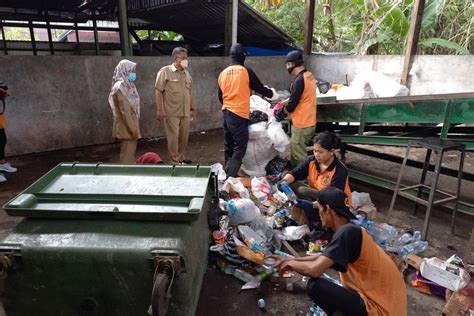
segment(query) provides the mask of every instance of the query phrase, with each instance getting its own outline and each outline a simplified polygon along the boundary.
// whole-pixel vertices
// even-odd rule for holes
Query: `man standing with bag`
[[[225,170],[228,176],[236,178],[247,149],[247,145],[249,137],[248,126],[250,111],[250,98],[252,90],[262,95],[272,101],[278,100],[278,95],[274,89],[264,86],[251,68],[244,66],[245,59],[247,54],[245,47],[241,44],[237,43],[232,45],[231,50],[231,65],[222,71],[218,79],[218,96],[221,103],[224,119]]]
[[[192,78],[188,71],[188,60],[187,49],[180,47],[176,47],[172,53],[173,63],[160,69],[157,75],[155,86],[155,91],[157,110],[156,119],[164,123],[169,153],[171,162],[175,164],[188,164],[192,161],[185,159],[185,153],[188,142],[190,120],[194,119],[196,111],[192,94]]]
[[[293,78],[290,90],[290,98],[281,102],[282,110],[286,116],[289,112],[291,115],[292,126],[291,131],[291,163],[294,168],[304,161],[307,156],[306,145],[312,137],[314,133],[316,124],[316,81],[312,73],[307,70],[304,65],[301,51],[292,51],[286,55],[285,63],[287,71]]]

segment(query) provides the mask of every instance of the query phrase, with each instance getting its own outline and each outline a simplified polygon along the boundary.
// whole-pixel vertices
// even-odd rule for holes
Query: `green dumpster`
[[[7,237],[0,241],[0,272],[6,275],[5,283],[4,308],[9,315],[194,315],[207,262],[209,234],[207,222],[207,213],[211,200],[215,195],[215,178],[208,167],[196,166],[127,165],[63,163],[53,169],[19,195],[3,206],[9,215],[26,217]]]

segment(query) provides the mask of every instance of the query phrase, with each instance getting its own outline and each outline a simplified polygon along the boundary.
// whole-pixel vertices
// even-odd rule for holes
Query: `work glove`
[[[283,188],[286,186],[290,185],[289,184],[286,180],[282,180],[277,183],[277,187],[279,191],[284,192]]]
[[[280,96],[279,95],[274,88],[271,88],[267,86],[265,86],[266,88],[271,90],[272,92],[272,97],[266,99],[269,100],[267,101],[273,102],[278,100]]]
[[[296,204],[294,206],[305,211],[307,211],[309,212],[314,210],[313,203],[309,201],[300,199],[298,199]]]

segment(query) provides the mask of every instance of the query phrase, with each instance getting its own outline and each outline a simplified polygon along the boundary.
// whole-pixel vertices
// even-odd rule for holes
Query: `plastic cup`
[[[223,244],[225,239],[225,233],[223,231],[219,230],[215,230],[212,234],[215,244]]]

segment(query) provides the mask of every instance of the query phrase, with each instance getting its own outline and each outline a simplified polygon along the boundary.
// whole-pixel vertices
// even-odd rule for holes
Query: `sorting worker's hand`
[[[312,211],[314,209],[313,204],[312,202],[306,200],[298,199],[296,205],[295,203],[295,207],[299,208],[306,211]]]
[[[277,187],[279,191],[283,192],[283,188],[285,185],[289,185],[287,181],[286,180],[282,180],[277,183]]]

